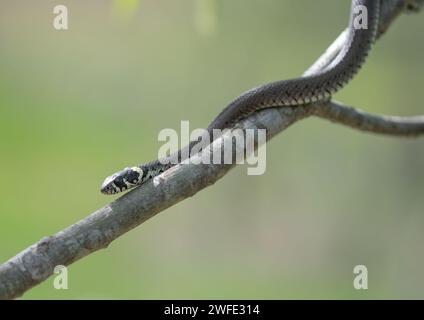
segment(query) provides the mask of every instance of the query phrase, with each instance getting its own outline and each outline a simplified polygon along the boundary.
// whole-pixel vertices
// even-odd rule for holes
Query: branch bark
[[[234,165],[196,165],[183,163],[174,167],[142,186],[133,190],[74,224],[52,236],[46,237],[26,249],[0,266],[0,299],[12,299],[18,297],[31,288],[45,280],[52,274],[56,265],[68,265],[100,249],[106,248],[113,240],[141,224],[158,213],[213,184],[227,173]],[[298,107],[285,107],[263,110],[240,122],[237,127],[245,129],[267,128],[267,141],[297,121],[310,116],[320,117],[364,131],[401,136],[415,136],[424,134],[424,117],[420,116],[407,118],[372,115],[351,107],[335,102]],[[383,34],[400,13],[410,10],[418,11],[422,7],[424,0],[383,0],[383,10],[379,33]],[[317,72],[326,66],[336,56],[345,39],[343,33],[305,74]],[[213,143],[212,148],[220,148],[225,141],[233,141],[229,132]]]

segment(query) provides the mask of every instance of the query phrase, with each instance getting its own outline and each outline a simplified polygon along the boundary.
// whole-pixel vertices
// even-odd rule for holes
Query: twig
[[[373,115],[356,108],[346,106],[338,102],[333,101],[329,103],[317,107],[313,107],[313,115],[330,120],[330,121],[348,126],[361,131],[405,137],[408,136],[418,136],[424,134],[424,116],[400,117],[393,116]]]

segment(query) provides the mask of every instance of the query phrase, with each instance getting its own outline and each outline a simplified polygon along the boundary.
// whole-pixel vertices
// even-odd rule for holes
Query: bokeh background
[[[137,0],[55,1],[0,1],[0,261],[5,261],[43,236],[52,235],[114,199],[100,194],[98,188],[104,177],[123,167],[155,159],[160,144],[156,139],[162,128],[179,128],[180,120],[191,120],[191,128],[205,127],[230,100],[247,89],[274,80],[298,76],[317,58],[347,24],[350,1],[328,0]],[[318,119],[308,119],[293,126],[268,144],[266,175],[246,176],[246,167],[238,167],[215,185],[158,215],[116,241],[108,248],[83,259],[69,267],[69,290],[55,291],[52,278],[28,292],[22,299],[48,299],[260,298],[354,298],[424,298],[424,196],[424,140],[387,137],[362,133]],[[400,17],[374,49],[364,69],[336,98],[375,113],[410,115],[423,113],[422,88],[424,77],[423,14]],[[69,31],[57,31],[52,27],[53,6],[64,3],[69,9]],[[369,291],[358,291],[353,288],[353,267],[360,264],[367,265],[369,274]]]

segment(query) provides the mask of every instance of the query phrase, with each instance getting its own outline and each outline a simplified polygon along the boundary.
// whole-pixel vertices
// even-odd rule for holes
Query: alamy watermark
[[[364,265],[356,265],[353,270],[353,272],[356,276],[354,278],[353,283],[353,287],[357,290],[367,290],[368,288],[368,270],[366,266]]]
[[[54,273],[59,275],[55,276],[53,283],[53,287],[58,290],[67,290],[68,288],[68,270],[66,266],[60,265],[56,265],[54,271]]]
[[[68,8],[64,5],[56,5],[53,9],[53,14],[55,15],[53,19],[53,27],[57,30],[68,30],[69,27],[68,22]]]
[[[354,28],[358,30],[361,29],[367,30],[368,28],[368,9],[366,6],[362,5],[358,5],[353,8],[355,16],[353,23]]]
[[[181,121],[180,135],[176,130],[168,128],[160,131],[158,136],[158,140],[165,143],[160,148],[158,152],[158,158],[162,164],[175,164],[179,163],[178,151],[181,147],[181,159],[188,159],[184,163],[201,164],[247,164],[250,166],[247,171],[247,175],[261,175],[265,173],[266,169],[266,129],[237,129],[227,130],[213,129],[211,133],[205,129],[195,129],[190,133],[189,121]],[[184,147],[188,145],[192,141],[196,141],[191,149]]]

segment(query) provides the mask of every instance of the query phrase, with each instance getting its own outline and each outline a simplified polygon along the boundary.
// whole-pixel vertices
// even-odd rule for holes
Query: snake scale
[[[345,86],[359,70],[364,62],[375,40],[379,23],[381,0],[352,0],[347,40],[337,57],[325,68],[317,74],[294,79],[272,82],[250,90],[242,94],[229,104],[211,123],[207,129],[209,133],[214,129],[223,129],[230,128],[237,122],[253,113],[266,108],[288,106],[297,106],[330,99],[333,94]],[[175,164],[169,163],[164,165],[165,161],[159,159],[142,165],[126,168],[106,178],[101,187],[101,192],[105,194],[115,194],[140,185],[167,170]],[[368,19],[367,24],[361,24],[362,27],[358,27],[358,18],[360,13]],[[186,148],[190,149],[194,142],[193,140]],[[178,159],[183,160],[180,149]],[[365,6],[367,15],[363,15]]]

